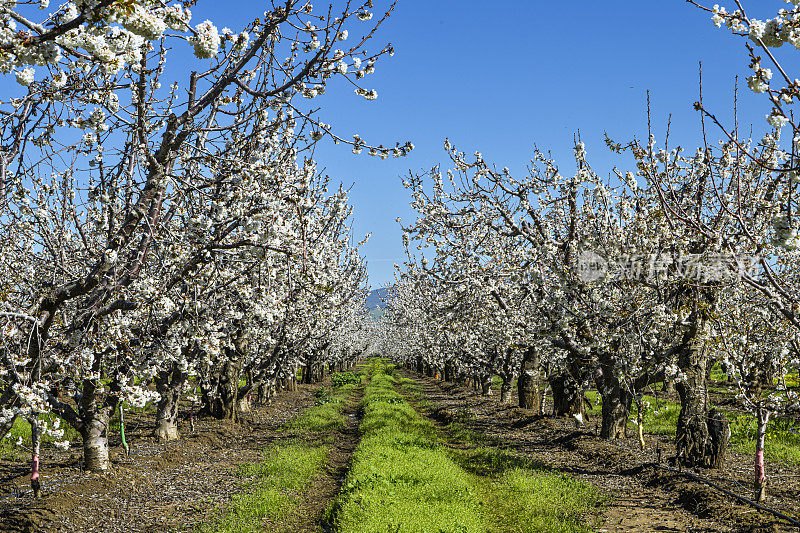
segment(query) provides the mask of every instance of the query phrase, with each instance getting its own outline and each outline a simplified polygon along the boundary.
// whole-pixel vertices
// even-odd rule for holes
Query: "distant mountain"
[[[371,291],[367,296],[366,301],[366,305],[367,309],[371,311],[379,308],[386,309],[386,304],[384,300],[386,300],[388,296],[388,288],[379,288]]]

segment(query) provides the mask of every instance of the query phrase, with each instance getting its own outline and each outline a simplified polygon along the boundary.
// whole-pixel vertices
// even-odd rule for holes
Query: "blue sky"
[[[698,98],[698,61],[703,61],[705,103],[725,121],[730,121],[735,74],[743,81],[749,72],[744,40],[712,25],[709,15],[680,0],[635,2],[622,0],[557,2],[550,1],[400,0],[395,12],[375,38],[374,50],[391,41],[397,53],[377,63],[375,74],[364,79],[364,87],[378,90],[379,98],[369,103],[353,93],[351,85],[337,84],[313,103],[325,106],[320,117],[345,138],[358,132],[368,143],[390,145],[410,139],[417,147],[408,158],[383,160],[351,153],[347,147],[327,142],[317,149],[316,160],[334,179],[352,187],[351,198],[356,210],[354,229],[357,236],[372,232],[372,238],[363,250],[368,261],[371,285],[375,288],[393,280],[393,264],[402,260],[401,233],[395,219],[411,220],[414,215],[400,177],[445,162],[442,146],[445,136],[468,154],[478,150],[498,166],[522,172],[535,146],[552,151],[563,173],[572,172],[572,137],[579,129],[593,167],[604,175],[615,165],[624,170],[632,166],[629,158],[610,155],[602,139],[605,131],[618,142],[646,136],[645,90],[650,89],[655,133],[661,144],[668,114],[672,114],[671,141],[693,152],[700,140],[698,115],[691,106]],[[209,17],[220,28],[240,29],[245,21],[262,14],[267,2],[240,0],[215,1],[201,0],[193,8],[195,24]],[[756,133],[764,132],[768,107],[763,99],[744,90],[740,92],[740,123],[753,123]],[[759,16],[767,17],[785,5],[778,0],[758,0]],[[6,96],[11,89],[7,77],[0,86]],[[711,140],[719,138],[720,132],[709,128]],[[376,0],[376,11],[386,2]]]
[[[703,60],[704,99],[722,118],[732,117],[734,75],[749,76],[744,40],[713,26],[707,14],[682,1],[654,2],[609,1],[599,2],[506,1],[502,2],[439,0],[432,2],[402,0],[380,36],[395,45],[396,55],[380,63],[369,85],[380,93],[376,102],[361,102],[330,90],[337,103],[326,111],[343,134],[351,130],[374,142],[412,139],[416,151],[404,159],[380,160],[328,146],[318,152],[318,160],[337,178],[355,185],[351,196],[356,208],[356,233],[374,232],[365,250],[373,287],[391,281],[393,263],[402,259],[401,233],[394,219],[399,216],[408,221],[414,217],[398,176],[444,163],[443,138],[448,137],[467,154],[479,149],[488,160],[520,172],[529,160],[533,144],[552,151],[564,173],[573,170],[572,137],[579,129],[594,168],[607,174],[613,165],[631,168],[631,159],[611,155],[605,147],[603,131],[619,142],[647,135],[646,90],[650,89],[655,132],[662,143],[668,114],[672,114],[671,141],[693,152],[699,141],[699,116],[691,107],[698,98],[698,61]],[[740,90],[740,121],[753,122],[757,131],[764,131],[767,108],[761,98]],[[764,1],[776,11],[784,4]],[[718,131],[711,130],[711,139],[718,139]]]

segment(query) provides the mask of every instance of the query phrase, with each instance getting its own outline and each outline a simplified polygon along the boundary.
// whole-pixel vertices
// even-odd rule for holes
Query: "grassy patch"
[[[290,531],[289,526],[298,513],[297,504],[304,489],[313,476],[319,472],[327,457],[327,449],[322,446],[313,446],[297,443],[274,445],[264,451],[265,459],[259,463],[247,463],[239,465],[237,473],[243,480],[245,492],[233,497],[224,514],[215,524],[201,528],[202,532],[236,533],[263,531]]]
[[[345,422],[342,412],[345,400],[350,396],[356,387],[352,382],[332,390],[320,389],[315,396],[316,405],[306,410],[283,428],[287,433],[280,443],[273,444],[264,451],[264,458],[261,462],[240,464],[237,468],[237,474],[242,480],[242,493],[235,496],[211,524],[204,525],[199,529],[204,533],[244,533],[260,531],[283,532],[296,532],[301,522],[300,507],[312,481],[322,470],[328,459],[329,449],[326,443],[332,439],[334,431],[342,427]]]
[[[344,419],[341,415],[344,401],[357,388],[352,384],[346,384],[338,388],[331,390],[323,388],[318,390],[315,394],[315,406],[306,410],[297,418],[287,425],[287,429],[315,432],[327,432],[341,428],[344,424]]]
[[[534,472],[526,468],[513,468],[506,471],[495,481],[488,483],[484,492],[487,505],[492,517],[489,531],[506,533],[517,532],[578,532],[591,531],[588,527],[582,523],[582,518],[591,512],[603,501],[596,489],[571,477],[554,473]]]
[[[361,426],[363,437],[356,450],[353,463],[341,493],[329,511],[328,518],[338,531],[350,533],[359,532],[474,532],[487,531],[481,506],[469,474],[457,466],[436,440],[436,430],[429,422],[417,414],[395,389],[395,379],[376,368],[371,382],[367,386],[362,403],[364,414]]]
[[[15,461],[27,459],[30,454],[29,450],[32,448],[31,431],[31,427],[28,421],[22,418],[17,418],[9,431],[2,440],[0,438],[0,458]],[[82,442],[82,438],[78,432],[71,426],[62,420],[61,421],[57,415],[50,413],[40,415],[40,420],[46,421],[49,428],[52,428],[55,421],[58,420],[60,429],[64,431],[63,439],[57,439],[46,433],[43,435],[41,443],[43,448],[52,447],[54,442],[65,439],[70,441],[71,443]]]
[[[775,417],[769,421],[765,450],[766,460],[793,465],[800,465],[800,428],[797,421],[789,418]],[[645,395],[646,408],[643,414],[644,433],[675,436],[681,404]],[[725,409],[720,409],[730,421],[731,437],[731,446],[735,451],[745,454],[755,454],[756,429],[754,416],[735,412]],[[590,390],[586,395],[593,401],[594,407],[588,414],[600,417],[602,403],[599,394]],[[631,411],[629,427],[634,432],[637,408],[634,403]]]
[[[784,418],[773,418],[768,424],[765,445],[765,455],[768,460],[793,465],[800,465],[800,428],[793,427],[796,421]],[[753,415],[747,415],[726,413],[731,423],[731,443],[738,452],[755,455],[756,423]]]
[[[585,531],[580,519],[601,501],[596,490],[571,478],[544,471],[531,461],[504,451],[485,447],[469,450],[452,451],[443,445],[436,427],[418,414],[397,390],[396,385],[406,394],[419,394],[419,387],[409,380],[384,374],[377,366],[363,400],[362,439],[354,455],[354,461],[341,493],[328,512],[328,519],[337,531],[345,533],[368,532],[431,532]],[[461,439],[451,433],[447,439]]]
[[[482,446],[471,450],[455,450],[450,453],[460,466],[474,475],[473,482],[479,492],[487,515],[489,532],[577,532],[590,531],[583,521],[605,502],[606,498],[594,487],[557,472],[530,458],[506,450]]]
[[[340,388],[347,385],[351,385],[356,386],[360,384],[362,380],[363,374],[362,372],[345,371],[332,374],[331,379],[334,388]]]

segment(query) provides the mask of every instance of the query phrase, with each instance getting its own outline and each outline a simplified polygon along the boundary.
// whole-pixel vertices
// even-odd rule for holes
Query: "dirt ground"
[[[322,385],[298,385],[298,391],[279,393],[269,405],[243,413],[237,423],[200,418],[196,419],[194,432],[190,431],[188,420],[180,423],[181,440],[161,445],[151,436],[154,428],[154,413],[128,416],[126,434],[132,453],[126,456],[116,435],[111,437],[113,470],[104,476],[81,471],[81,450],[74,448],[63,453],[52,449],[43,450],[41,472],[43,496],[39,501],[24,493],[29,487],[29,466],[21,462],[0,461],[0,531],[31,532],[144,532],[193,530],[240,489],[234,471],[237,463],[259,460],[262,450],[281,434],[276,429],[313,403],[313,392]]]
[[[332,433],[323,436],[327,441],[329,451],[328,460],[321,474],[314,478],[300,505],[300,512],[301,522],[296,525],[291,525],[291,530],[296,533],[301,532],[333,531],[324,521],[324,514],[328,507],[340,491],[351,463],[352,457],[360,439],[360,435],[358,429],[361,417],[360,402],[365,390],[361,387],[353,393],[343,407],[342,413],[346,420],[344,427]]]
[[[739,503],[706,485],[689,480],[683,476],[648,466],[656,462],[657,448],[661,449],[664,462],[675,450],[669,437],[646,436],[646,449],[640,452],[638,442],[634,437],[614,442],[603,441],[596,436],[596,420],[591,420],[582,428],[576,428],[573,419],[533,416],[531,411],[517,408],[516,394],[509,405],[501,405],[497,396],[484,397],[474,391],[404,370],[404,374],[422,383],[424,397],[429,403],[428,415],[440,424],[455,420],[498,445],[530,457],[545,467],[570,474],[599,488],[610,496],[608,505],[593,524],[599,532],[644,531],[717,532],[746,531],[797,531],[768,514]],[[797,515],[800,498],[800,469],[769,465],[771,476],[781,481],[770,486],[766,505],[792,516]],[[752,458],[731,451],[724,469],[697,473],[738,494],[749,496],[750,476],[752,472]]]

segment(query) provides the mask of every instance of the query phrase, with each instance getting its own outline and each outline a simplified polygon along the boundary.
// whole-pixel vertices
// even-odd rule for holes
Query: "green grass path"
[[[356,449],[351,467],[341,493],[329,510],[328,518],[334,530],[343,533],[406,532],[410,533],[523,532],[572,532],[589,530],[583,521],[603,500],[594,488],[570,477],[536,468],[531,461],[493,448],[452,449],[446,445],[445,438],[433,424],[418,414],[404,396],[419,396],[413,381],[393,376],[392,367],[374,360],[371,365],[371,378],[362,401],[362,439]]]
[[[302,530],[301,525],[306,518],[301,515],[304,498],[310,490],[311,481],[320,474],[328,461],[331,442],[336,433],[345,424],[344,403],[356,394],[357,384],[363,376],[349,372],[340,374],[345,377],[333,390],[321,389],[315,395],[316,405],[306,410],[298,417],[282,428],[286,435],[264,450],[262,461],[255,463],[245,463],[238,465],[236,474],[241,480],[242,492],[234,496],[229,504],[223,508],[211,522],[200,526],[201,533],[246,533],[266,531],[295,533]]]

